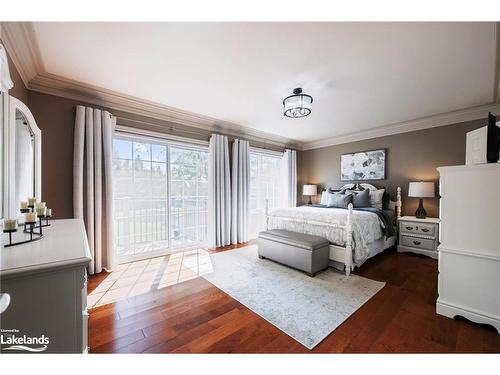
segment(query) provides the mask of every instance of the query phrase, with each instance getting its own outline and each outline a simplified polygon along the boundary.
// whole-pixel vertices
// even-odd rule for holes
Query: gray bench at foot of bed
[[[258,233],[258,250],[259,258],[266,258],[280,263],[306,272],[309,276],[313,276],[318,272],[329,267],[329,242],[322,237],[283,230],[274,229]]]

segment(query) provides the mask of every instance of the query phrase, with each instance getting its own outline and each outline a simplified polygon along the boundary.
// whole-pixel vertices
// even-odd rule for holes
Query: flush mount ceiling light
[[[292,118],[300,118],[308,116],[311,112],[311,106],[313,99],[310,95],[302,94],[302,88],[295,88],[293,91],[293,95],[286,97],[283,101],[283,110],[284,116]]]

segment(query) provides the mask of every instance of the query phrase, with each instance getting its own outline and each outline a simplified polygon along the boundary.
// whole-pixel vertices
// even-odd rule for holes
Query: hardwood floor
[[[386,286],[311,351],[202,278],[192,280],[90,310],[89,329],[90,353],[312,353],[481,353],[500,352],[500,337],[493,328],[471,323],[462,319],[449,319],[435,313],[435,303],[437,296],[437,261],[418,255],[397,253],[393,248],[370,260],[353,273],[373,279],[386,282]],[[89,293],[109,275],[102,274],[90,277],[88,287]],[[225,251],[235,247],[231,246],[214,250]]]

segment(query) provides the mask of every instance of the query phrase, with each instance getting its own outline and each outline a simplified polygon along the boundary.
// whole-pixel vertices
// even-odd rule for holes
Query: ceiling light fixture
[[[311,105],[313,101],[312,96],[306,94],[302,94],[302,88],[295,88],[293,91],[293,95],[286,97],[283,101],[283,110],[284,116],[292,118],[300,118],[308,116],[311,112]]]

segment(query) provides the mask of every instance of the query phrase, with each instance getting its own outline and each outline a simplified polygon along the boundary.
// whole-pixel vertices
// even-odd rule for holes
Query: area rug
[[[352,314],[384,287],[385,283],[350,274],[348,278],[344,274],[332,269],[321,272],[312,278],[301,272],[270,261],[259,259],[256,244],[244,248],[212,254],[211,259],[214,272],[203,276],[207,280],[309,349],[313,349],[317,345]]]

